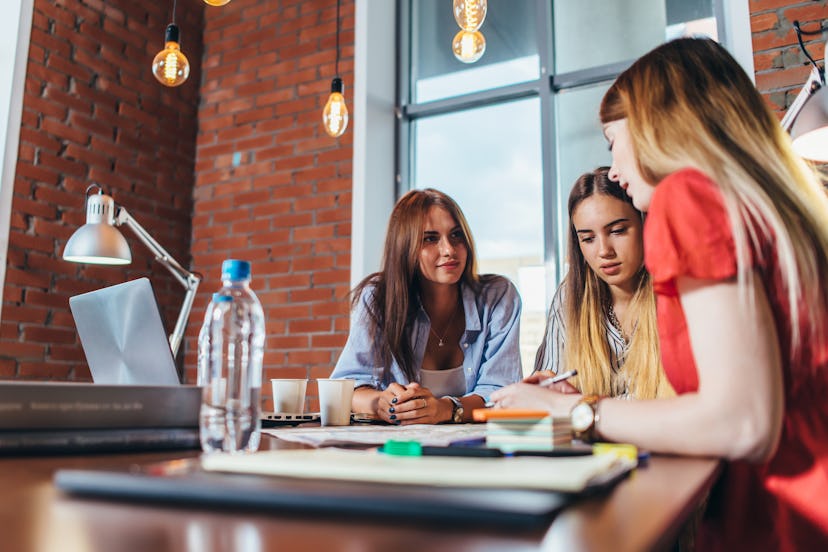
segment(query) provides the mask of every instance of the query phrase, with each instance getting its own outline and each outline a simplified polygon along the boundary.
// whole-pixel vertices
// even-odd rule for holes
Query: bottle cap
[[[250,263],[248,261],[232,259],[227,259],[222,264],[222,271],[221,280],[246,280],[250,279],[251,273]]]

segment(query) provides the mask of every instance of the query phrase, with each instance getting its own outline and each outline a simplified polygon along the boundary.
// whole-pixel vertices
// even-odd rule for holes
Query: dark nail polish
[[[392,404],[396,404],[398,401],[398,400],[395,396],[391,401]]]
[[[389,408],[389,413],[395,413],[395,406],[394,408],[393,406]]]
[[[397,419],[396,418],[396,416],[397,415],[394,414],[390,415],[390,419],[393,420]]]

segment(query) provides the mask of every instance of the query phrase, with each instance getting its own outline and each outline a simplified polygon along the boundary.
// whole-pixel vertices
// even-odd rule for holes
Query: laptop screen
[[[176,385],[180,383],[168,340],[150,282],[146,277],[72,297],[68,300],[94,383],[141,385]]]

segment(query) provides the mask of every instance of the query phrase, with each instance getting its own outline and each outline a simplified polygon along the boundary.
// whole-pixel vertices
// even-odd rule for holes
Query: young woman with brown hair
[[[349,338],[331,377],[354,379],[356,387],[352,407],[355,412],[371,413],[388,422],[402,424],[470,421],[472,409],[482,407],[492,391],[520,379],[519,335],[520,299],[515,286],[503,277],[477,274],[475,250],[471,233],[461,210],[451,198],[436,189],[411,190],[397,202],[389,221],[381,271],[366,277],[353,291],[351,327]]]

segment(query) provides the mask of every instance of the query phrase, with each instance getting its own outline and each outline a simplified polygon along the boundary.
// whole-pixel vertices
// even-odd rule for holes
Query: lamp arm
[[[170,346],[174,358],[176,357],[199,284],[202,276],[191,272],[184,268],[131,216],[125,208],[118,206],[114,222],[116,226],[127,225],[154,255],[155,259],[167,269],[186,290],[185,297],[173,331],[169,337]]]
[[[820,71],[816,66],[811,71],[807,80],[798,94],[786,112],[781,122],[782,127],[786,132],[790,132],[795,120],[807,100],[818,90],[823,86],[823,76]]]

